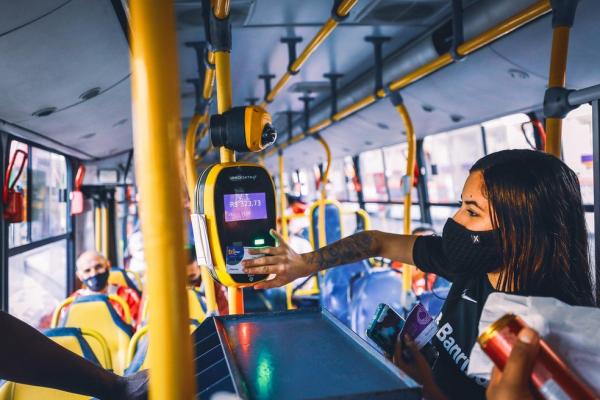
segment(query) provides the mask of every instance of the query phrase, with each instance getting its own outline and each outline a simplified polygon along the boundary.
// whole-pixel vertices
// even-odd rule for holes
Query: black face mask
[[[107,268],[105,272],[86,279],[83,282],[89,289],[95,292],[99,292],[105,288],[107,284],[109,276],[109,269]]]
[[[447,267],[449,271],[458,275],[467,274],[469,275],[484,272],[493,272],[502,266],[502,256],[498,230],[480,231],[472,231],[467,229],[449,217],[444,227],[442,235],[442,247],[448,263]]]

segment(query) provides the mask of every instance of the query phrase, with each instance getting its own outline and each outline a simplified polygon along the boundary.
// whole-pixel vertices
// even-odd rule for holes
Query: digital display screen
[[[266,201],[264,192],[252,193],[228,194],[224,194],[224,207],[225,221],[230,222],[251,220],[266,219],[267,215]]]

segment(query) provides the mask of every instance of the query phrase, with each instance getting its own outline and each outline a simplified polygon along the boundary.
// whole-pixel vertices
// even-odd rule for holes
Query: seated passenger
[[[441,237],[390,234],[377,231],[361,232],[309,253],[299,255],[277,234],[280,245],[254,252],[268,256],[244,261],[246,274],[275,274],[272,280],[255,284],[258,289],[279,286],[318,271],[372,257],[381,256],[416,266],[422,270],[440,275],[453,283],[439,318],[439,330],[433,340],[440,353],[432,375],[441,392],[452,399],[484,399],[487,381],[466,376],[471,351],[478,335],[478,324],[486,298],[495,291],[531,296],[554,297],[570,305],[595,306],[586,227],[579,182],[576,174],[561,160],[549,154],[528,150],[505,150],[485,156],[474,164],[463,188],[460,209],[446,223]]]
[[[140,306],[140,298],[137,292],[133,289],[123,286],[108,284],[108,279],[110,272],[110,263],[99,253],[95,251],[86,251],[79,256],[76,263],[76,272],[78,279],[86,286],[74,292],[72,296],[76,297],[99,294],[116,295],[122,298],[129,306],[134,326],[138,318]],[[124,321],[124,311],[120,304],[116,302],[111,302],[114,309],[121,317]]]
[[[308,208],[308,204],[304,201],[301,195],[295,195],[291,193],[286,193],[287,204],[289,208],[293,214],[304,214]]]
[[[30,326],[6,313],[0,311],[0,379],[26,384],[51,388],[94,397],[103,400],[147,400],[148,378],[146,370],[128,377],[121,377],[93,363],[62,347]]]

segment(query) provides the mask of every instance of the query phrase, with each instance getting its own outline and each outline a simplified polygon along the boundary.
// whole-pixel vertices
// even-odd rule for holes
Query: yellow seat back
[[[127,351],[132,332],[132,328],[121,319],[110,303],[109,299],[116,300],[117,296],[95,295],[77,297],[71,304],[62,319],[59,325],[65,327],[76,327],[97,332],[105,339],[109,349],[115,373],[122,374],[126,365]],[[122,299],[118,298],[122,307],[126,309],[125,314],[128,314],[128,306]],[[61,317],[55,317],[54,324]],[[131,322],[130,313],[127,321]],[[55,315],[59,315],[58,311]]]
[[[200,324],[206,317],[206,308],[202,293],[196,288],[187,288],[188,299],[189,315],[190,320],[195,320]],[[141,317],[141,326],[145,325],[148,319],[148,297],[145,293],[145,296],[142,302]]]
[[[123,268],[111,267],[108,282],[109,284],[127,287],[135,290],[140,296],[142,288],[141,285],[141,280],[139,280],[139,275],[133,273],[133,272],[122,269]]]
[[[110,369],[111,365],[110,355],[106,346],[106,342],[97,332],[81,330],[77,328],[57,328],[46,331],[45,334],[54,341],[71,351],[88,360],[104,367]],[[34,399],[55,400],[85,400],[90,399],[90,397],[48,388],[33,386],[11,382],[6,382],[0,388],[0,400],[30,400]]]
[[[133,374],[139,371],[148,369],[148,359],[147,355],[148,347],[148,326],[144,326],[135,333],[130,342],[128,353],[126,375]],[[199,322],[195,320],[190,320],[189,326],[190,334],[194,332],[199,325]]]

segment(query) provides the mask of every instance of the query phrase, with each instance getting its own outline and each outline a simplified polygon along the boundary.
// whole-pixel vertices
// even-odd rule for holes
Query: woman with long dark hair
[[[528,150],[507,150],[485,156],[474,164],[463,188],[460,209],[446,223],[441,237],[401,235],[372,231],[361,232],[310,253],[298,254],[289,248],[278,234],[280,246],[261,250],[267,256],[246,262],[246,272],[256,274],[276,274],[272,280],[257,284],[258,289],[281,286],[297,278],[328,268],[376,256],[380,256],[416,266],[424,271],[438,274],[453,282],[439,320],[439,329],[434,341],[441,354],[433,372],[413,369],[401,361],[397,362],[425,386],[427,396],[442,397],[437,388],[452,399],[484,399],[486,382],[471,378],[466,375],[471,350],[476,340],[478,323],[485,302],[490,292],[499,291],[531,296],[551,296],[572,305],[594,306],[595,302],[584,215],[579,184],[576,174],[559,159],[544,153]]]

